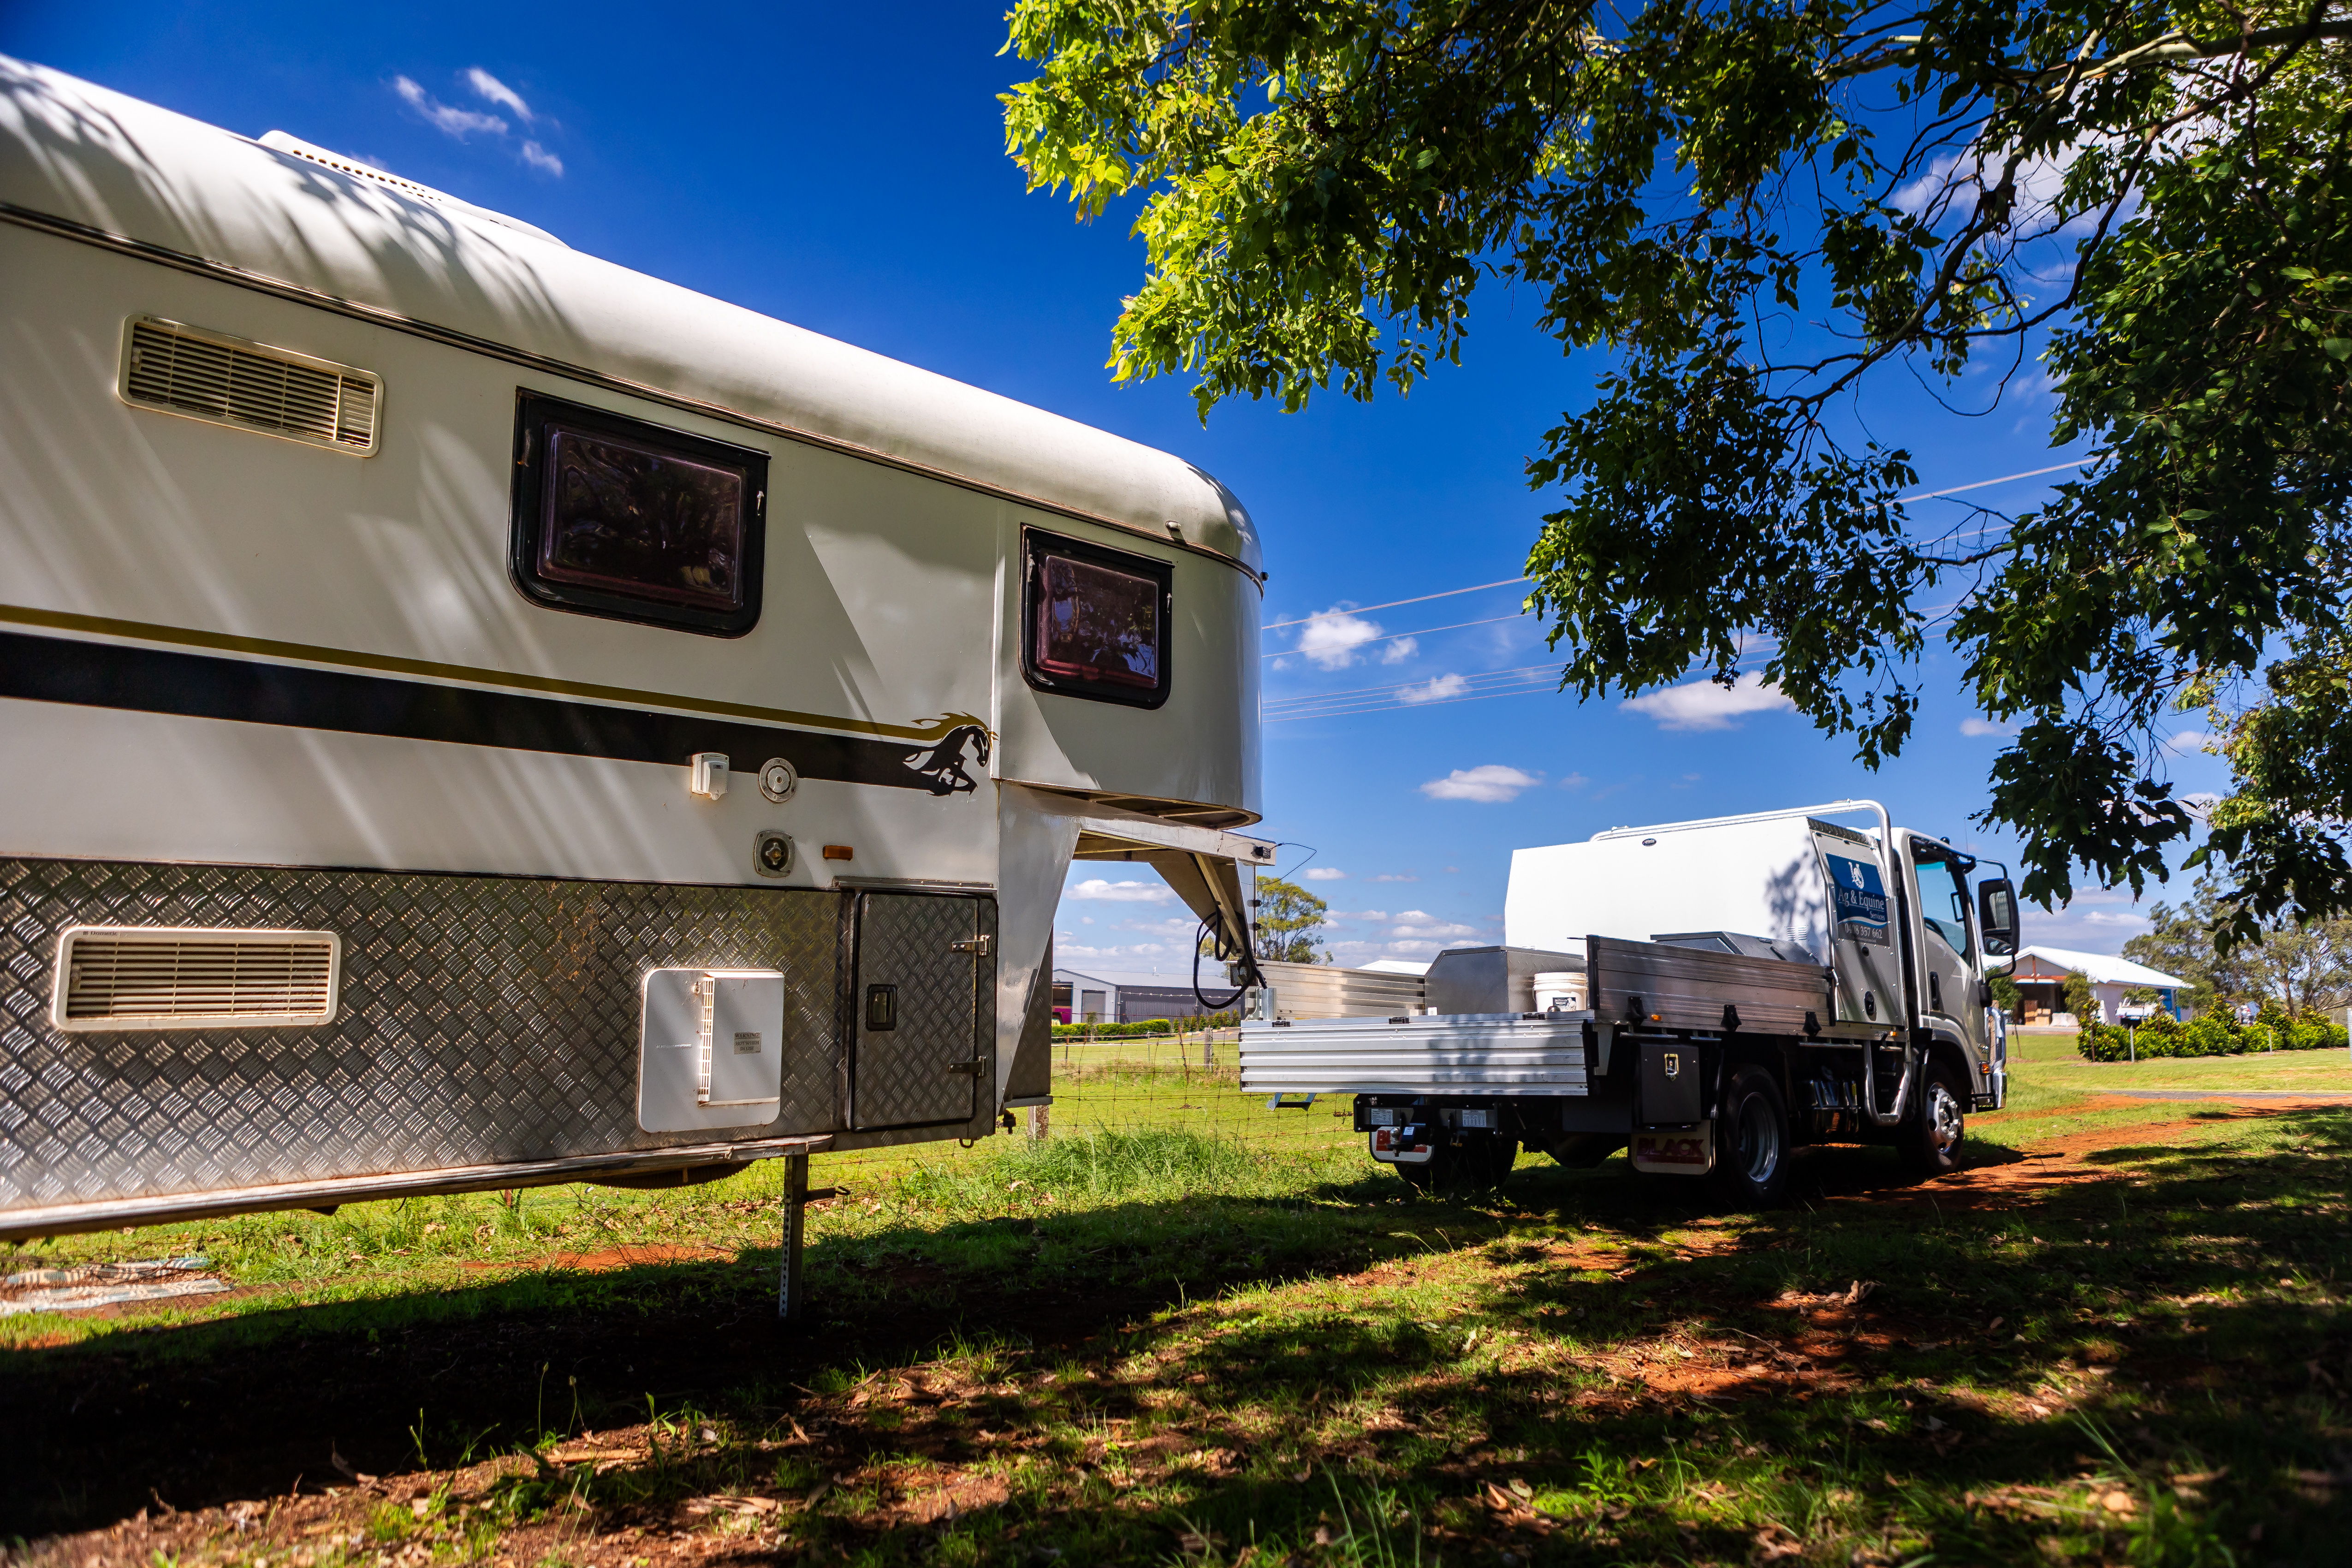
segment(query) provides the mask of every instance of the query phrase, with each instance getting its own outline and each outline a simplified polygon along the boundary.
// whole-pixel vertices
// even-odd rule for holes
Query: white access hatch
[[[777,971],[663,968],[648,972],[644,984],[637,1121],[648,1133],[765,1125],[778,1115],[782,1065],[785,976]]]

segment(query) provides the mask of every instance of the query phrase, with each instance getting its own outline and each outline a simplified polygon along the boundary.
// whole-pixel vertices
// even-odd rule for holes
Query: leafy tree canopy
[[[1257,879],[1256,955],[1261,961],[1307,963],[1328,963],[1328,955],[1316,945],[1327,928],[1328,902],[1297,884],[1276,877],[1262,875]]]
[[[1007,46],[1040,73],[1004,96],[1008,147],[1034,187],[1067,191],[1084,217],[1131,197],[1148,269],[1112,332],[1116,377],[1191,376],[1202,411],[1237,393],[1299,407],[1329,386],[1362,399],[1460,359],[1478,285],[1511,284],[1565,348],[1608,351],[1590,407],[1559,416],[1527,464],[1531,483],[1558,493],[1528,566],[1570,689],[1582,698],[1754,668],[1871,766],[1906,743],[1931,641],[1949,640],[1980,711],[2015,732],[1993,766],[1985,823],[2023,837],[2029,897],[2065,899],[2078,870],[2140,889],[2208,817],[2211,833],[2189,858],[2229,872],[2214,913],[2235,936],[2352,902],[2343,829],[2352,792],[2346,592],[2346,363],[2352,356],[2351,24],[2326,1],[2235,5],[2144,0],[1640,0],[1609,12],[1568,0],[1018,0]],[[1868,396],[1922,384],[1961,412],[1985,413],[2039,357],[2057,395],[2051,440],[2091,458],[2043,506],[1941,531],[1916,525],[1897,498],[1917,486],[1912,453],[1870,436]],[[2210,707],[2236,781],[2219,807],[2177,796],[2160,740],[2180,708]]]

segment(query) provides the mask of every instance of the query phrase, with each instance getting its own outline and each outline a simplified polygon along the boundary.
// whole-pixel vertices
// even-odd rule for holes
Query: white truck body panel
[[[1504,912],[1507,944],[1582,953],[1586,936],[1596,933],[1640,941],[1665,933],[1724,930],[1799,943],[1819,963],[1831,963],[1828,910],[1811,826],[1802,815],[1515,850]]]

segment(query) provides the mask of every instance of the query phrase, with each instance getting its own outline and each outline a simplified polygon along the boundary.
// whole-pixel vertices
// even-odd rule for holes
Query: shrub
[[[2346,1050],[2347,1046],[2347,1031],[2342,1025],[2330,1023],[2321,1016],[2307,1014],[2281,1033],[2277,1048],[2283,1050]]]
[[[1053,1024],[1053,1036],[1056,1040],[1152,1037],[1175,1037],[1180,1025],[1190,1033],[1202,1029],[1230,1027],[1237,1022],[1238,1015],[1231,1011],[1200,1017],[1179,1020],[1157,1019],[1121,1023],[1074,1024]]]
[[[2077,1052],[2086,1059],[2096,1062],[2116,1062],[2126,1059],[2129,1044],[2126,1030],[2121,1026],[2093,1023],[2083,1025],[2078,1033]]]
[[[2179,1055],[2189,1057],[2215,1057],[2241,1054],[2247,1048],[2243,1031],[2226,1016],[2217,1013],[2207,1013],[2183,1027]]]

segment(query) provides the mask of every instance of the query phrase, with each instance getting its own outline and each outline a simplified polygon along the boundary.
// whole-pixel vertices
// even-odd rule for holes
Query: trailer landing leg
[[[783,1234],[778,1301],[780,1321],[790,1325],[805,1318],[806,1305],[803,1270],[804,1210],[808,1195],[808,1157],[804,1152],[784,1155]]]

